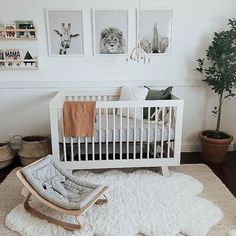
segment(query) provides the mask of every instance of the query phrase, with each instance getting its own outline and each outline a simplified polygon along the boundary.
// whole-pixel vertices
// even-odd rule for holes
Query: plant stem
[[[220,127],[221,115],[222,106],[223,98],[223,93],[224,92],[220,93],[219,98],[218,113],[217,119],[216,132],[218,135]]]

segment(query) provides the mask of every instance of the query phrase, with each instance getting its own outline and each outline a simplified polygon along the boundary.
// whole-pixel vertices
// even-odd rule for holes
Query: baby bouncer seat
[[[69,230],[80,229],[82,226],[79,220],[79,217],[94,204],[101,204],[107,202],[106,193],[108,189],[108,186],[98,185],[79,180],[79,178],[74,176],[62,168],[60,166],[50,154],[48,156],[17,171],[16,175],[29,192],[25,200],[24,205],[25,209],[33,215],[42,219],[48,220],[50,222]],[[29,201],[32,194],[40,201],[44,204],[53,209],[60,212],[71,215],[74,215],[78,223],[79,224],[73,224],[64,222],[46,215],[38,211],[30,206]]]

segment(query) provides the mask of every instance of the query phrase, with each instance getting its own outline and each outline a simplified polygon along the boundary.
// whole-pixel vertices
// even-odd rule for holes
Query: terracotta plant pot
[[[22,143],[21,148],[18,154],[20,158],[21,162],[22,165],[25,166],[30,164],[36,161],[41,158],[46,156],[52,152],[51,147],[51,143],[50,138],[42,136],[26,136],[22,138]]]
[[[217,163],[223,162],[226,158],[227,151],[229,146],[233,139],[234,138],[230,135],[226,133],[222,132],[220,132],[220,137],[222,138],[217,138],[211,137],[213,133],[214,135],[215,133],[215,131],[211,130],[206,130],[201,132],[200,132],[199,136],[201,140],[202,144],[203,152],[203,158],[208,161],[212,162]]]

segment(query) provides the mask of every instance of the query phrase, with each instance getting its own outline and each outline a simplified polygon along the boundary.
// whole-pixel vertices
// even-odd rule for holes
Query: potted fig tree
[[[199,133],[200,138],[202,143],[203,151],[203,157],[207,160],[213,162],[221,162],[225,160],[227,151],[229,146],[233,139],[231,135],[224,132],[220,129],[221,125],[222,105],[225,100],[235,96],[234,90],[236,86],[236,18],[229,19],[229,29],[218,33],[214,33],[214,37],[212,43],[206,51],[206,58],[197,60],[199,66],[195,69],[202,74],[203,80],[218,96],[218,105],[214,108],[212,112],[216,119],[216,130],[205,130]]]

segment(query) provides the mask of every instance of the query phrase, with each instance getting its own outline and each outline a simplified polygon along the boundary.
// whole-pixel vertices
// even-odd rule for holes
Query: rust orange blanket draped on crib
[[[96,107],[96,102],[94,101],[65,101],[63,107],[63,115],[64,131],[64,135],[68,137],[91,137],[95,135],[95,129]]]

